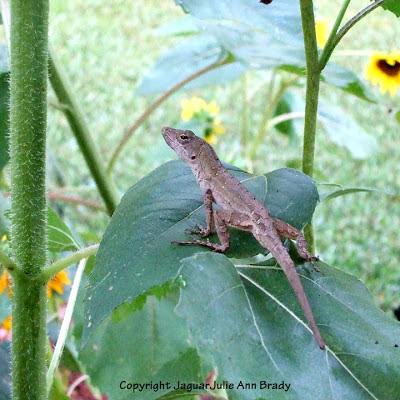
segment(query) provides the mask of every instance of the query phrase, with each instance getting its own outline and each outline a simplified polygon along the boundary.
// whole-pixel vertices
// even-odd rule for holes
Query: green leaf
[[[11,348],[10,343],[5,341],[6,342],[0,343],[0,398],[3,400],[11,400],[11,377],[10,373],[11,367]]]
[[[9,73],[0,73],[0,172],[5,166],[9,160],[9,139],[8,137],[9,123]],[[0,47],[0,54],[1,52],[1,45]],[[1,65],[1,59],[0,62]]]
[[[114,321],[113,314],[102,323],[80,353],[80,360],[91,377],[91,382],[107,394],[110,400],[131,399],[158,399],[161,395],[171,392],[177,381],[186,382],[202,382],[200,360],[189,339],[185,321],[177,316],[174,312],[178,297],[178,290],[174,290],[160,301],[155,296],[149,296],[143,308],[139,311],[131,313],[121,320]],[[121,389],[120,385],[123,380],[127,383],[157,383],[162,382],[171,384],[170,388],[149,389],[133,393],[132,390]],[[118,377],[114,372],[118,370]]]
[[[182,18],[167,23],[160,26],[154,30],[154,33],[160,36],[180,36],[189,35],[197,33],[201,31],[197,25],[196,20],[189,15],[187,15]]]
[[[165,91],[171,89],[174,85],[196,72],[215,63],[227,54],[220,46],[215,39],[208,35],[201,35],[194,38],[187,39],[178,46],[164,53],[156,64],[144,78],[135,94],[142,95],[146,95]]]
[[[364,85],[353,72],[341,66],[332,63],[328,63],[322,72],[321,77],[322,81],[332,85],[339,88],[364,100],[375,103],[378,102],[376,98]]]
[[[201,1],[193,0],[175,0],[176,4],[182,7],[184,11],[202,20],[215,20],[216,25],[224,21],[235,21],[237,25],[248,25],[260,30],[267,30],[275,37],[288,43],[294,43],[303,47],[303,40],[299,5],[291,0],[282,0],[274,2],[268,6],[268,8],[256,1],[240,0],[233,1],[223,0],[216,2],[213,0],[205,0]]]
[[[235,385],[234,390],[228,390],[229,399],[305,399],[309,398],[362,399],[396,399],[400,390],[400,366],[399,323],[387,317],[373,302],[371,295],[363,284],[354,277],[320,262],[318,266],[324,274],[316,273],[307,263],[298,266],[303,285],[311,304],[315,318],[328,347],[327,351],[321,351],[305,321],[305,317],[292,290],[281,269],[276,266],[239,265],[237,269],[225,256],[212,253],[199,253],[194,256],[183,260],[180,272],[185,283],[177,309],[177,314],[187,319],[191,335],[200,356],[206,358],[212,356],[221,381],[225,380]],[[290,390],[261,389],[259,383],[263,380],[269,383],[290,383]],[[244,390],[237,387],[240,382],[257,382],[257,388]]]
[[[101,242],[94,269],[90,275],[85,310],[85,327],[84,338],[87,339],[97,325],[113,310],[124,302],[130,302],[153,287],[162,285],[175,277],[180,265],[179,260],[192,255],[200,250],[197,246],[180,246],[170,242],[174,240],[188,240],[188,235],[184,229],[195,229],[198,222],[205,225],[205,214],[201,192],[190,169],[182,161],[172,161],[161,166],[128,190],[114,214]],[[318,195],[314,181],[307,176],[295,170],[283,169],[271,172],[265,176],[253,177],[234,167],[228,169],[251,190],[260,200],[265,202],[272,214],[300,228],[310,221],[318,199]],[[227,255],[231,257],[243,258],[267,251],[258,244],[250,232],[231,230],[231,247]],[[210,240],[216,240],[215,234]]]
[[[398,17],[400,17],[400,2],[397,0],[389,0],[382,4],[382,8],[386,10],[390,11],[396,15]]]
[[[354,158],[359,159],[365,159],[376,151],[378,146],[375,138],[364,131],[358,123],[342,110],[332,105],[327,106],[321,105],[318,112],[318,119],[331,140],[337,145],[346,147]]]
[[[300,97],[298,93],[292,90],[286,90],[283,95],[275,111],[274,116],[278,116],[283,114],[295,112],[304,112],[304,100]],[[275,125],[276,129],[283,134],[288,136],[291,140],[295,140],[302,130],[303,122],[301,119],[296,118],[294,119],[288,120]]]
[[[57,253],[67,251],[71,251],[79,249],[80,247],[74,238],[71,232],[68,227],[56,213],[51,208],[47,208],[48,234],[48,250]]]
[[[338,185],[331,185],[334,186],[339,186],[339,189],[335,189],[331,191],[329,191],[320,195],[321,201],[320,199],[321,202],[333,199],[334,198],[347,195],[350,194],[363,192],[376,193],[383,194],[391,196],[395,195],[392,193],[375,188],[365,187],[355,187],[345,188],[341,187]]]

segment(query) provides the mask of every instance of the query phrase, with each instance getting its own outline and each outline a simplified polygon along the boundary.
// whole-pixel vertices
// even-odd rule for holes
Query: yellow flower
[[[7,289],[8,295],[10,298],[11,296],[11,282],[10,277],[7,271],[4,271],[0,278],[0,295],[3,293],[5,289]]]
[[[12,318],[10,314],[0,325],[0,327],[2,327],[8,332],[10,332],[12,327]]]
[[[63,285],[70,285],[71,283],[66,272],[65,271],[61,271],[55,275],[49,282],[47,286],[47,296],[52,298],[52,290],[56,291],[57,293],[62,294],[63,292]],[[10,298],[12,293],[11,288],[11,282],[10,277],[7,271],[4,271],[0,279],[0,296],[7,287],[7,289]]]
[[[1,241],[3,242],[7,240],[7,236],[5,235],[3,235]]]
[[[209,112],[211,116],[215,116],[219,113],[220,109],[221,108],[217,105],[216,101],[212,101],[205,106],[204,109]]]
[[[181,104],[182,110],[181,115],[181,119],[184,121],[189,121],[192,117],[193,119],[194,114],[202,110],[203,109],[205,110],[208,106],[204,99],[203,99],[199,97],[193,97],[190,99],[186,99],[182,100]]]
[[[224,126],[222,125],[221,124],[221,118],[215,118],[213,122],[213,125],[211,133],[214,134],[224,134],[226,131]]]
[[[211,133],[212,134],[207,135],[204,139],[207,143],[211,144],[215,144],[217,141],[216,135]]]
[[[369,57],[369,61],[366,67],[365,75],[366,79],[370,80],[372,84],[380,86],[381,93],[389,92],[392,98],[400,87],[400,52],[384,53],[386,52],[377,52]]]
[[[63,285],[70,285],[71,283],[66,272],[63,270],[56,274],[49,282],[47,286],[47,295],[48,297],[52,297],[52,290],[56,291],[57,293],[62,294],[63,292]]]
[[[325,45],[327,41],[332,28],[332,24],[330,20],[328,19],[321,19],[317,18],[316,21],[315,25],[316,31],[316,38],[318,46],[322,49]]]

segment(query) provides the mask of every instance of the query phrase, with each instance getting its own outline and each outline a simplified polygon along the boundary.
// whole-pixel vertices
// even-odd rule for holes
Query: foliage
[[[330,34],[317,50],[312,0],[270,2],[174,0],[188,15],[155,30],[161,38],[180,37],[180,41],[165,52],[144,76],[135,94],[141,96],[160,95],[125,132],[106,170],[79,105],[54,55],[50,50],[50,80],[59,103],[50,102],[65,115],[101,197],[112,216],[100,244],[95,263],[91,257],[75,306],[74,321],[69,337],[65,339],[69,324],[60,327],[57,315],[69,293],[52,296],[48,303],[50,341],[66,340],[61,365],[46,388],[50,398],[65,398],[72,373],[90,375],[85,388],[100,399],[99,389],[111,399],[132,398],[146,399],[187,397],[243,399],[327,397],[344,398],[396,398],[399,388],[398,324],[382,313],[361,281],[319,260],[320,273],[299,258],[291,241],[285,242],[294,260],[318,324],[328,347],[324,353],[317,346],[298,303],[280,267],[248,232],[231,230],[231,249],[223,255],[170,243],[188,237],[186,231],[205,221],[202,195],[190,170],[180,160],[163,164],[128,190],[115,210],[119,198],[111,175],[120,150],[140,125],[175,92],[217,84],[230,85],[240,79],[245,83],[242,95],[243,125],[238,131],[243,149],[241,156],[250,170],[267,131],[272,129],[290,138],[293,148],[303,140],[303,171],[313,176],[316,119],[334,145],[344,146],[355,161],[369,158],[378,150],[377,140],[349,115],[348,110],[320,100],[318,112],[319,81],[326,83],[325,90],[337,89],[359,101],[378,102],[351,70],[328,61],[334,49],[353,26],[379,5],[399,16],[400,12],[397,0],[377,0],[342,25],[349,1],[344,0]],[[32,353],[44,355],[44,346],[35,347],[39,339],[25,329],[25,341],[21,341],[22,319],[45,332],[43,286],[65,267],[96,253],[98,245],[83,247],[97,235],[91,232],[81,236],[63,221],[64,210],[59,204],[44,208],[44,201],[44,153],[17,155],[16,144],[27,146],[27,141],[14,142],[11,195],[18,198],[10,213],[8,172],[9,88],[9,68],[6,48],[0,42],[0,236],[7,235],[0,245],[0,263],[14,279],[14,313],[19,319],[14,330],[14,343],[30,342]],[[313,244],[311,221],[320,198],[313,178],[287,167],[256,177],[227,164],[228,170],[265,203],[271,214],[302,230],[306,225],[305,235]],[[209,142],[223,130],[217,104],[194,97],[184,102],[181,127],[201,129]],[[32,111],[44,106],[43,90],[34,91],[43,104],[14,105],[11,129],[38,146],[33,133],[44,133],[45,114]],[[369,78],[394,94],[398,88],[397,55],[379,53]],[[17,225],[25,221],[30,235],[45,225],[47,245],[35,250],[19,231],[9,231],[9,215]],[[8,341],[0,343],[0,398],[10,398]],[[320,207],[325,207],[326,200],[358,192],[380,192],[368,187],[344,187],[328,183]],[[50,193],[49,197],[100,210],[102,205],[78,196],[74,194]],[[248,132],[250,98],[266,110],[255,132]],[[10,301],[5,291],[0,297],[0,342],[3,321],[10,314]],[[171,383],[133,392],[121,383]],[[233,383],[233,387],[211,392],[203,385],[212,381]],[[255,71],[264,77],[262,85],[249,89],[247,77]],[[262,380],[290,385],[287,391],[261,388]],[[63,173],[50,163],[62,191],[69,185]],[[43,28],[43,47],[25,47],[43,59],[47,34]],[[38,167],[33,175],[27,170],[18,182],[14,173],[30,164]],[[25,179],[33,187],[27,196],[15,196]],[[44,390],[39,379],[27,379],[34,394]],[[22,310],[23,299],[40,292],[39,300]],[[21,363],[14,361],[13,374],[26,376]],[[45,64],[37,70],[45,89]],[[26,66],[22,62],[15,72],[36,64],[30,56]],[[14,86],[14,98],[27,87],[22,84]],[[238,382],[256,383],[256,387],[244,390]],[[46,258],[53,261],[41,266],[31,260]],[[178,381],[199,387],[174,388]],[[25,395],[23,379],[18,379],[16,387]],[[14,344],[14,360],[23,355]],[[303,138],[300,127],[304,116],[306,129]],[[26,125],[26,129],[15,129],[16,122]],[[21,252],[21,242],[30,252]],[[48,358],[53,356],[49,345]]]

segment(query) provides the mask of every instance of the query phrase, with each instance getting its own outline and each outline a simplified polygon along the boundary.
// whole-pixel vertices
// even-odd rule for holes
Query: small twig
[[[100,244],[96,244],[79,250],[73,253],[68,256],[58,260],[51,264],[46,267],[41,273],[41,279],[43,282],[47,282],[55,275],[59,272],[67,267],[72,264],[80,261],[84,258],[88,258],[88,257],[97,253]]]
[[[106,211],[105,207],[95,202],[88,200],[71,196],[50,192],[51,193],[47,193],[47,197],[51,199],[64,201],[70,203],[77,204],[92,208],[97,210]]]
[[[331,43],[330,47],[325,51],[323,53],[319,62],[319,67],[321,71],[326,65],[333,51],[338,44],[348,31],[359,21],[367,15],[376,8],[388,0],[377,0],[377,1],[369,5],[362,10],[358,13],[345,24],[337,33]]]
[[[106,170],[108,174],[111,172],[118,157],[123,148],[128,141],[139,127],[159,105],[165,101],[174,93],[182,87],[191,81],[204,74],[220,66],[229,62],[229,58],[230,57],[226,56],[218,61],[210,65],[195,72],[179,82],[170,89],[163,94],[144,111],[134,124],[129,127],[115,149],[111,157]]]

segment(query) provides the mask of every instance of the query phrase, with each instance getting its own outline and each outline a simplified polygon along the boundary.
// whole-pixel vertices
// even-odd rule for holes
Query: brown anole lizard
[[[190,241],[176,242],[183,245],[199,245],[208,247],[218,252],[224,252],[229,249],[230,239],[228,226],[246,231],[250,231],[262,246],[270,251],[282,268],[296,295],[309,323],[311,329],[320,348],[325,350],[325,345],[314,319],[309,303],[296,270],[295,265],[281,239],[286,238],[296,240],[296,245],[299,255],[311,263],[318,258],[307,251],[307,243],[301,232],[286,222],[273,218],[265,206],[248,190],[224,167],[211,146],[204,140],[195,135],[192,131],[164,127],[161,131],[166,142],[191,169],[195,176],[202,192],[206,213],[206,228],[199,226],[199,230],[190,232],[206,237],[211,234],[214,226],[221,244],[204,241],[194,238]],[[221,207],[213,211],[212,203],[214,202]]]

